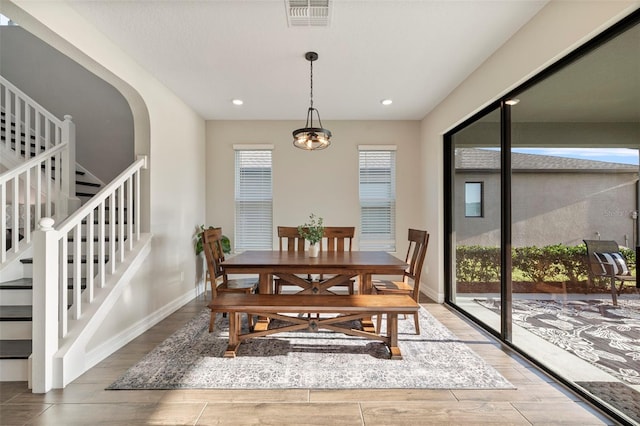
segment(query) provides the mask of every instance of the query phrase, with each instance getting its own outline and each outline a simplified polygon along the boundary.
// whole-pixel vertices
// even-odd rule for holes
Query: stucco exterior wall
[[[514,247],[531,246],[543,246],[555,244],[576,245],[582,243],[582,239],[614,239],[621,245],[632,246],[634,242],[634,221],[630,215],[635,210],[637,173],[581,173],[571,172],[523,173],[513,172],[512,177],[512,218],[512,241]],[[456,197],[455,201],[456,245],[500,246],[500,176],[496,173],[463,173],[456,173]],[[465,218],[464,213],[464,182],[484,182],[484,216],[480,218]]]

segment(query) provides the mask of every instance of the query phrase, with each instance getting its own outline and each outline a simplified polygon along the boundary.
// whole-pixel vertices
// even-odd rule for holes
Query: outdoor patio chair
[[[258,287],[258,278],[229,279],[220,264],[225,260],[222,244],[222,228],[211,228],[203,231],[202,236],[203,245],[208,271],[211,278],[212,301],[216,298],[218,293],[226,292],[241,293],[255,293]],[[212,311],[210,321],[209,332],[213,332],[216,314]],[[248,324],[251,329],[253,326],[252,316],[248,314]]]
[[[583,240],[586,246],[587,252],[587,267],[589,279],[592,282],[595,277],[605,277],[609,278],[613,305],[617,307],[617,297],[620,293],[626,281],[636,281],[636,288],[637,284],[636,277],[632,276],[618,245],[614,240]],[[620,281],[619,288],[616,288],[615,281]]]
[[[405,261],[410,265],[404,273],[401,281],[374,280],[372,283],[374,293],[379,294],[408,294],[417,302],[419,298],[420,279],[428,245],[429,235],[427,231],[412,229],[408,229],[408,235],[409,245]],[[414,313],[414,319],[416,334],[420,334],[419,321],[418,313]],[[381,315],[377,315],[377,329],[379,333],[381,325]]]

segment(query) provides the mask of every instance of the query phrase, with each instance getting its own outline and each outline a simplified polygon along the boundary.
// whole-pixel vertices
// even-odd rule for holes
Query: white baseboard
[[[87,369],[91,368],[140,335],[155,325],[192,300],[198,295],[192,290],[189,291],[158,310],[137,322],[108,340],[104,342],[94,349],[86,353],[86,365]]]
[[[440,304],[444,303],[444,295],[441,293],[434,291],[431,289],[422,287],[419,291],[431,299]]]

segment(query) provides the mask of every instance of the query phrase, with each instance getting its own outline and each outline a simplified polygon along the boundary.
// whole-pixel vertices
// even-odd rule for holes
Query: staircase
[[[53,387],[62,387],[85,370],[77,360],[83,357],[86,342],[107,316],[126,280],[148,252],[150,236],[141,237],[139,224],[140,172],[146,165],[146,158],[139,159],[110,183],[105,184],[75,162],[75,131],[69,115],[61,122],[0,76],[0,143],[0,226],[5,234],[0,243],[0,381],[30,380],[35,392],[45,392]],[[76,164],[74,185],[63,178],[74,173],[64,171],[64,164]],[[63,196],[74,192],[75,197]]]
[[[32,352],[31,332],[32,324],[32,297],[33,283],[31,270],[33,261],[32,257],[24,257],[19,261],[23,265],[23,272],[21,277],[0,282],[0,362],[2,366],[0,376],[0,380],[26,380],[27,360]],[[0,111],[0,142],[11,149],[15,155],[20,157],[24,161],[37,155],[48,148],[42,143],[37,144],[35,134],[17,130],[15,121],[8,119],[5,111]],[[77,164],[75,174],[76,194],[83,205],[99,191],[103,183]],[[7,251],[11,248],[14,242],[12,229],[7,229],[5,237]],[[24,237],[24,232],[20,232],[17,239],[20,243]],[[69,244],[73,244],[73,239],[69,239]],[[55,171],[55,164],[50,168]],[[86,244],[86,237],[81,241]]]

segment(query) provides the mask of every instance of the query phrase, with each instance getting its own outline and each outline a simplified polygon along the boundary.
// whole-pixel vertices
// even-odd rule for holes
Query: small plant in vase
[[[312,213],[309,217],[309,221],[302,225],[298,226],[298,231],[301,237],[310,243],[309,250],[309,257],[317,257],[319,252],[320,246],[319,244],[324,234],[323,218]]]

